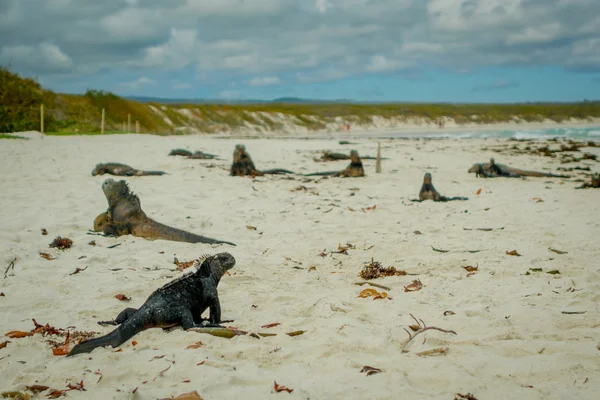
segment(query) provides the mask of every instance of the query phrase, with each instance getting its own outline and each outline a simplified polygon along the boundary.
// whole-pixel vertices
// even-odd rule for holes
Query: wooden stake
[[[103,107],[102,111],[101,122],[101,134],[104,134],[105,124],[105,110]]]
[[[40,113],[40,130],[43,136],[44,132],[44,108],[43,104],[41,104]]]
[[[376,159],[376,173],[381,173],[381,157],[380,142],[378,142],[378,147]]]
[[[131,114],[128,114],[127,129],[127,133],[131,133]]]
[[[136,133],[139,133],[140,130],[139,121],[136,120]]]

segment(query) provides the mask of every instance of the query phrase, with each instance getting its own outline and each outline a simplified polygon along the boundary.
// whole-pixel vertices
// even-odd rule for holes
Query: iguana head
[[[233,157],[233,161],[235,162],[239,162],[245,154],[245,146],[240,144],[237,144],[235,147]]]
[[[350,159],[352,163],[357,163],[361,162],[361,160],[357,151],[356,150],[352,150],[350,153]]]
[[[116,181],[111,178],[109,178],[104,181],[102,185],[102,189],[105,195],[108,199],[119,197],[125,197],[131,194],[130,190],[126,181],[122,180]]]
[[[490,158],[490,166],[494,166],[495,164],[495,160],[492,156],[492,158]]]
[[[431,184],[432,182],[432,177],[431,173],[427,172],[424,176],[424,184]]]
[[[481,164],[477,163],[476,164],[472,164],[474,165],[467,171],[470,173],[480,173],[482,170],[483,169]]]
[[[92,176],[101,175],[103,175],[107,173],[107,170],[104,164],[97,164],[93,170],[92,171]]]
[[[198,268],[201,274],[206,276],[206,274],[214,275],[218,280],[224,275],[226,271],[234,267],[236,260],[230,253],[226,252],[222,252],[208,257],[203,256],[204,260]]]

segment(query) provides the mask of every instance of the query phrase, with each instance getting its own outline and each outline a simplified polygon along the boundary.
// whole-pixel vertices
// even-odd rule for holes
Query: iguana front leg
[[[103,233],[108,236],[121,236],[125,235],[132,234],[132,226],[130,222],[110,222],[103,228]]]
[[[181,310],[182,315],[181,316],[181,325],[184,330],[195,328],[218,327],[224,328],[223,326],[217,323],[209,322],[211,323],[198,323],[194,320],[193,315],[191,310],[187,309],[185,310]],[[211,318],[212,316],[212,310],[211,312]]]

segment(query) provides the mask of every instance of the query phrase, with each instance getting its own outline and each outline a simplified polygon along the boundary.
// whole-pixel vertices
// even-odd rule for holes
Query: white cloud
[[[269,76],[265,77],[255,77],[248,81],[249,86],[264,86],[275,85],[280,84],[280,81],[278,77],[274,76]]]
[[[92,73],[104,68],[113,70],[121,68],[176,69],[191,67],[213,79],[215,74],[225,81],[234,74],[247,81],[252,76],[276,76],[284,71],[304,82],[333,79],[366,72],[377,73],[403,71],[407,66],[424,65],[445,68],[474,70],[482,66],[513,65],[582,67],[600,70],[600,60],[586,52],[588,40],[600,38],[600,1],[594,0],[245,0],[108,0],[101,2],[94,0],[0,0],[0,63],[6,64],[12,55],[14,69],[30,70],[40,77],[60,69],[75,73]],[[48,37],[58,51],[44,56],[54,60],[50,63],[41,61],[41,45]]]
[[[4,46],[0,52],[0,58],[6,60],[15,65],[27,67],[35,67],[41,64],[46,68],[54,72],[68,69],[73,63],[72,59],[60,49],[57,45],[49,43],[42,43],[32,46],[16,45],[18,46]]]
[[[141,77],[133,81],[120,83],[120,86],[135,90],[145,86],[151,86],[156,84],[157,83],[155,80],[145,77]]]
[[[195,57],[194,49],[196,44],[197,31],[193,30],[178,30],[172,27],[168,40],[163,44],[146,48],[144,52],[144,56],[141,61],[135,60],[132,63],[147,67],[159,67],[173,69],[178,69],[183,68],[188,65]]]

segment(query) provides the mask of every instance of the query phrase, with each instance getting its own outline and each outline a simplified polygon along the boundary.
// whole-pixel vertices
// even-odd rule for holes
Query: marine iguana
[[[410,201],[421,202],[427,200],[432,200],[436,202],[444,202],[458,200],[468,200],[468,197],[450,197],[442,196],[435,188],[432,183],[432,177],[431,173],[427,172],[424,176],[423,183],[420,191],[418,200],[415,199]]]
[[[576,187],[576,189],[593,188],[600,188],[600,174],[595,174],[591,176],[591,182],[589,183],[585,183],[580,186]]]
[[[349,177],[364,177],[364,170],[362,162],[356,150],[352,150],[350,153],[350,159],[351,161],[347,168],[341,171],[330,171],[304,174],[304,176],[326,176]]]
[[[108,202],[108,207],[107,211],[97,216],[94,222],[94,231],[102,232],[106,235],[120,236],[130,234],[152,240],[159,239],[193,243],[224,244],[236,245],[233,243],[214,239],[188,232],[162,224],[148,217],[142,209],[138,196],[132,193],[124,180],[116,181],[110,178],[104,181],[102,188]]]
[[[233,162],[231,166],[230,175],[233,176],[262,176],[266,174],[294,174],[294,172],[284,169],[257,170],[250,156],[246,151],[244,145],[238,144],[235,147],[233,155]]]
[[[92,176],[100,175],[109,174],[117,176],[138,176],[159,175],[163,175],[167,172],[159,171],[148,171],[138,170],[127,165],[118,163],[104,163],[102,164],[97,164],[95,168],[92,171]]]
[[[190,151],[183,149],[173,149],[169,154],[169,156],[183,156],[187,158],[194,159],[213,159],[217,158],[217,155],[201,152],[203,151],[196,151],[193,153]]]
[[[185,330],[192,328],[209,327],[219,327],[221,320],[221,310],[217,288],[220,280],[227,270],[231,269],[235,264],[235,259],[230,253],[223,252],[195,262],[195,271],[185,274],[161,287],[152,293],[139,309],[127,308],[117,315],[115,320],[102,323],[119,325],[115,330],[103,336],[84,341],[73,347],[68,356],[90,352],[97,347],[108,346],[117,347],[131,338],[138,333],[150,328],[168,328],[176,326],[180,326]],[[208,323],[203,323],[201,315],[206,309],[210,309]]]
[[[470,173],[475,172],[477,177],[491,178],[496,177],[506,177],[517,178],[525,176],[538,177],[545,177],[568,178],[571,176],[567,175],[563,175],[548,173],[525,170],[520,169],[507,166],[507,165],[495,163],[494,158],[490,158],[489,164],[479,163],[473,165],[468,171]]]
[[[325,161],[350,160],[350,155],[342,153],[333,152],[327,151],[323,151],[321,156],[320,159],[313,159],[318,162]],[[377,157],[369,156],[362,156],[361,159],[368,159],[375,160],[376,158]],[[388,159],[386,158],[381,158],[384,159]]]

